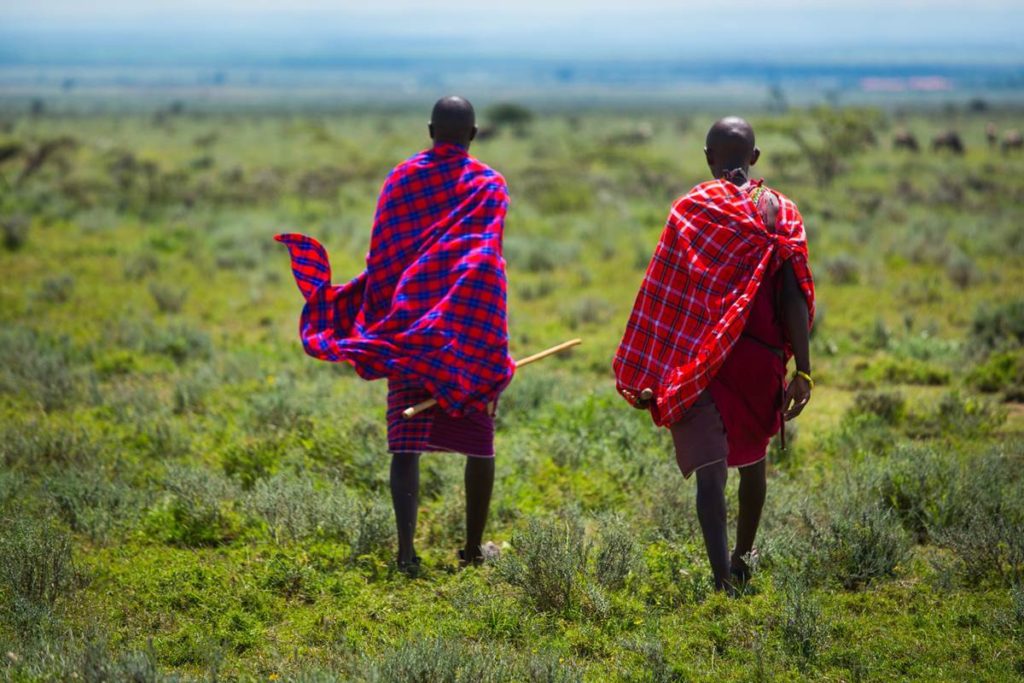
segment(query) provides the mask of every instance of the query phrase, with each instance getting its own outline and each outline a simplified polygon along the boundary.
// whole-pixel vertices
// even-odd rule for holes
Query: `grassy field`
[[[989,149],[983,131],[990,118],[1002,129],[1024,125],[1021,112],[888,114],[866,110],[819,110],[753,119],[764,155],[755,173],[800,203],[808,229],[821,309],[812,344],[818,387],[785,453],[773,448],[758,571],[746,594],[734,600],[712,593],[691,490],[675,468],[669,437],[615,395],[609,363],[671,201],[707,175],[700,148],[711,117],[583,113],[539,116],[474,145],[472,152],[507,176],[513,200],[506,228],[512,350],[516,357],[578,335],[586,341],[575,352],[524,370],[504,395],[499,418],[496,491],[487,536],[505,547],[501,561],[456,572],[463,513],[460,455],[425,455],[418,543],[426,571],[412,580],[392,570],[393,524],[388,493],[383,383],[363,383],[346,367],[315,362],[303,354],[296,330],[301,300],[275,232],[300,229],[326,243],[338,281],[361,270],[377,192],[388,168],[427,145],[424,114],[197,114],[187,108],[154,115],[9,117],[0,123],[0,148],[14,150],[0,168],[0,673],[8,680],[740,681],[1015,680],[1024,675],[1024,383],[1024,155]],[[952,126],[965,138],[966,154],[892,151],[893,132],[908,128],[922,140]]]

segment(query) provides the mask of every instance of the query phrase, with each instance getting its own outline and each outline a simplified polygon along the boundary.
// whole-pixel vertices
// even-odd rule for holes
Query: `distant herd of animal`
[[[1004,131],[1001,137],[997,128],[994,123],[987,123],[985,130],[986,138],[990,149],[1000,148],[1003,152],[1018,151],[1024,149],[1024,137],[1019,129],[1012,129]],[[931,139],[931,147],[933,151],[947,150],[956,154],[963,154],[966,148],[960,135],[957,131],[950,129],[938,133]],[[917,153],[921,147],[916,136],[911,132],[905,129],[900,129],[894,135],[892,143],[894,149],[902,149]]]

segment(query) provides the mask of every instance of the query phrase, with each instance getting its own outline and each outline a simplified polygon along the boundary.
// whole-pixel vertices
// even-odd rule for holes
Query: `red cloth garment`
[[[476,457],[494,457],[494,417],[487,412],[472,411],[460,417],[451,416],[436,406],[407,419],[401,414],[405,409],[430,397],[427,391],[414,381],[389,379],[388,384],[389,389],[387,403],[387,432],[389,452],[396,453],[451,452]]]
[[[487,404],[496,400],[513,375],[515,365],[508,354],[505,262],[502,255],[503,225],[509,199],[503,176],[471,157],[462,146],[444,143],[416,155],[396,167],[387,178],[379,198],[365,271],[344,285],[332,285],[328,254],[315,239],[299,234],[281,234],[275,238],[289,247],[295,279],[306,301],[300,320],[300,334],[306,353],[321,360],[350,362],[363,379],[390,378],[415,381],[437,400],[443,410],[453,416],[486,411]]]
[[[708,387],[724,426],[728,448],[727,464],[731,467],[742,467],[754,464],[766,456],[770,440],[782,427],[781,404],[785,381],[784,351],[786,340],[776,303],[780,294],[781,282],[780,272],[776,272],[762,283],[756,295],[744,331]]]
[[[774,230],[767,229],[749,193],[762,186],[760,181],[740,187],[719,179],[700,184],[673,204],[665,228],[647,270],[613,364],[618,390],[630,402],[646,387],[655,391],[650,411],[656,425],[667,426],[678,420],[718,373],[744,329],[761,282],[776,273],[783,262],[791,261],[813,321],[814,291],[803,222],[795,203],[773,190],[779,208]]]

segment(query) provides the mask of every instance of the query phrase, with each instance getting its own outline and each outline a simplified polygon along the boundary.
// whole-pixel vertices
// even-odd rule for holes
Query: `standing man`
[[[743,119],[729,117],[717,121],[707,133],[705,156],[714,179],[698,185],[675,203],[648,268],[613,364],[619,391],[634,407],[649,408],[656,424],[671,429],[678,466],[686,479],[696,471],[697,512],[717,589],[731,591],[750,577],[747,559],[752,550],[766,494],[765,459],[770,438],[781,429],[784,421],[798,416],[809,399],[813,386],[809,353],[809,332],[814,310],[814,292],[802,219],[793,201],[749,177],[749,168],[760,158],[752,127]],[[735,548],[729,553],[724,490],[729,466],[740,468],[739,507]],[[795,357],[795,374],[786,384],[786,362]]]
[[[515,371],[508,353],[505,262],[502,255],[503,226],[509,200],[504,177],[467,153],[477,131],[474,109],[465,98],[450,96],[436,102],[428,129],[434,145],[396,166],[386,179],[378,201],[365,271],[345,285],[333,286],[326,252],[317,241],[297,233],[276,236],[290,249],[294,276],[306,300],[299,327],[306,353],[321,360],[350,362],[363,379],[387,378],[389,387],[387,415],[389,449],[391,453],[390,484],[398,535],[398,569],[415,574],[420,562],[414,548],[418,503],[420,454],[425,451],[447,451],[465,454],[466,544],[459,552],[461,564],[478,563],[494,479],[494,405]],[[430,397],[440,404],[407,420],[401,411]]]

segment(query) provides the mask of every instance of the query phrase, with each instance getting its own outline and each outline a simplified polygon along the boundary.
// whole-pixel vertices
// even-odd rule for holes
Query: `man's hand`
[[[810,399],[811,393],[811,384],[806,378],[800,375],[796,375],[788,385],[785,392],[783,402],[783,416],[785,421],[791,420],[799,415]]]
[[[648,409],[654,393],[652,389],[647,388],[641,391],[639,395],[626,391],[627,397],[634,408],[641,409]]]

